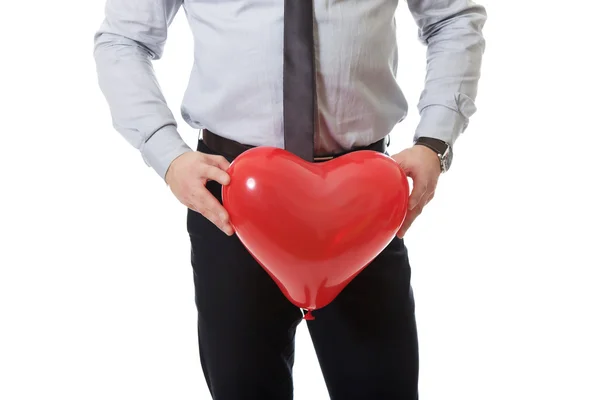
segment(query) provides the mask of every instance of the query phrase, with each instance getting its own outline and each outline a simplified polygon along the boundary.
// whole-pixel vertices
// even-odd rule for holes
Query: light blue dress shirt
[[[181,110],[184,120],[194,128],[206,128],[222,136],[245,144],[283,147],[282,92],[283,0],[107,0],[105,18],[94,38],[94,51],[100,87],[109,104],[115,129],[140,151],[143,158],[163,179],[172,160],[190,149],[178,133],[176,121],[159,87],[150,61],[162,57],[169,25],[178,11],[184,9],[194,37],[195,58]],[[398,0],[315,0],[315,17],[317,84],[319,115],[315,140],[316,154],[326,154],[369,144],[385,137],[407,115],[407,102],[396,80],[397,65],[404,60],[398,53],[395,28]],[[474,104],[485,42],[481,32],[487,17],[485,8],[468,0],[406,0],[407,4],[416,22],[421,40],[427,45],[427,78],[418,106],[421,118],[415,136],[429,136],[453,143],[464,130],[476,108]]]

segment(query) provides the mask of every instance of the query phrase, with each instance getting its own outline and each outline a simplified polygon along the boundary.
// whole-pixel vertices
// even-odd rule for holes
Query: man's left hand
[[[412,179],[413,184],[413,188],[409,198],[408,212],[402,226],[397,235],[399,238],[403,238],[406,232],[410,227],[414,221],[421,213],[426,204],[433,200],[434,194],[441,171],[440,161],[437,155],[433,150],[421,145],[414,145],[413,147],[406,149],[392,157],[403,169],[408,177]]]

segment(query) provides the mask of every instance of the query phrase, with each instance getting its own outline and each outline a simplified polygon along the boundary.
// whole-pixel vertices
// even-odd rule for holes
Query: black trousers
[[[293,395],[292,369],[294,361],[294,338],[297,325],[302,321],[302,312],[287,300],[273,281],[247,251],[236,236],[228,237],[200,214],[189,210],[187,226],[191,242],[191,253],[198,318],[198,331],[200,358],[206,381],[214,400],[290,400]],[[331,400],[417,400],[418,364],[418,348],[413,296],[410,283],[411,271],[406,248],[402,240],[396,239],[344,289],[331,304],[313,313],[316,319],[307,323]],[[221,186],[212,180],[206,187],[221,201]],[[200,141],[198,151],[215,154]]]

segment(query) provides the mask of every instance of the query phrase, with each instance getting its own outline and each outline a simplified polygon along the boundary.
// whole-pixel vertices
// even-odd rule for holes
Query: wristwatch
[[[443,173],[448,171],[451,165],[453,156],[452,146],[444,141],[438,139],[427,137],[418,137],[414,144],[417,145],[421,145],[427,147],[436,153],[440,161],[440,166],[442,174]]]

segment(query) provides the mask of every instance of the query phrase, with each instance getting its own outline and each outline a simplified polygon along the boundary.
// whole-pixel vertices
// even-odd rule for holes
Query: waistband
[[[206,146],[213,151],[226,157],[235,158],[237,157],[245,151],[255,147],[255,146],[246,145],[233,140],[222,137],[206,129],[202,129],[202,139]],[[318,162],[330,160],[334,158],[354,151],[365,150],[369,150],[384,153],[386,152],[389,141],[389,137],[386,137],[367,146],[357,147],[347,151],[333,154],[315,155],[314,162]]]

